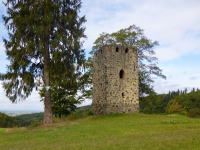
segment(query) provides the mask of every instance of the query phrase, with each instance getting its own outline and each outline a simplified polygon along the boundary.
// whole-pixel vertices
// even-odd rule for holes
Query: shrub
[[[185,110],[184,110],[183,106],[176,102],[168,107],[168,111],[166,112],[171,113],[180,113],[184,114]]]
[[[167,94],[159,94],[161,95],[155,94],[155,93],[149,96],[144,97],[140,97],[140,111],[144,113],[151,113],[149,114],[156,113],[166,113],[166,110],[169,102],[177,96],[180,95],[187,93],[187,89],[183,90],[171,91]],[[195,90],[196,89],[192,90],[195,91]]]
[[[180,95],[175,98],[168,104],[167,111],[170,113],[181,113],[185,112],[188,116],[193,117],[200,117],[200,91],[193,91],[187,94],[184,94]]]
[[[188,110],[188,116],[191,117],[200,117],[200,108],[192,108]]]
[[[153,95],[145,97],[141,97],[140,100],[140,112],[151,114],[154,113],[165,113],[165,112],[168,102],[167,98],[166,100],[167,95],[163,94],[161,95]]]

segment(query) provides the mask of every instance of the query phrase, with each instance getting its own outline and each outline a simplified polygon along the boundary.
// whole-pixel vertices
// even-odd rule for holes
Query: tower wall
[[[93,78],[93,110],[94,114],[107,114],[112,113],[133,112],[139,112],[139,105],[138,70],[138,61],[137,52],[134,48],[119,47],[107,46],[102,49],[96,52],[94,58],[93,62],[94,67]]]

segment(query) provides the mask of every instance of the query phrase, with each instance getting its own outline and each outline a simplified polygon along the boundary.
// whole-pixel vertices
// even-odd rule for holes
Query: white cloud
[[[86,33],[88,37],[85,47],[90,50],[94,41],[98,37],[100,33],[105,32],[111,33],[128,26],[134,24],[144,29],[145,33],[150,39],[159,41],[160,46],[156,48],[156,56],[159,58],[160,62],[170,62],[180,58],[186,55],[195,54],[200,54],[200,34],[200,20],[198,19],[200,15],[200,0],[158,0],[142,0],[138,1],[126,0],[114,0],[110,1],[104,0],[86,0],[82,2],[85,2],[84,7],[85,13],[88,20],[86,24],[87,29]],[[190,70],[186,72],[192,73],[195,77],[199,75],[199,72],[195,73],[197,69],[195,67],[189,68],[191,67],[180,66],[175,63],[173,65],[168,67],[167,65],[161,67],[164,71],[164,73],[168,78],[165,80],[156,79],[155,86],[155,90],[160,93],[166,92],[172,90],[195,87],[200,87],[200,80],[191,81],[191,74],[187,74],[183,73],[183,70]]]
[[[200,1],[196,0],[189,0],[191,1],[183,0],[159,0],[161,1],[153,0],[138,1],[124,0],[126,1],[118,0],[109,1],[104,0],[88,1],[84,6],[85,13],[88,20],[86,34],[88,35],[88,39],[84,47],[91,48],[92,44],[99,34],[103,32],[113,32],[130,25],[135,24],[139,26],[145,30],[145,34],[151,39],[160,41],[160,47],[157,51],[157,55],[159,59],[164,60],[170,60],[174,59],[191,52],[196,52],[200,53],[200,50],[196,48],[200,47],[200,37],[194,34],[200,32],[200,21],[198,18],[200,15]],[[120,9],[118,10],[112,11],[115,7]],[[105,5],[110,6],[105,8]]]
[[[5,92],[2,86],[2,83],[0,83],[0,111],[11,111],[9,110],[16,111],[43,111],[43,104],[44,103],[40,102],[40,98],[38,94],[34,91],[31,96],[26,99],[27,100],[20,101],[16,103],[11,103],[11,101],[6,97]]]
[[[198,64],[191,65],[193,64],[191,63],[187,64],[189,65],[182,64],[184,65],[176,65],[170,64],[166,66],[164,66],[164,70],[163,71],[166,76],[167,76],[167,80],[161,79],[159,79],[155,80],[154,86],[155,90],[159,93],[166,93],[169,91],[175,90],[188,88],[189,89],[196,88],[200,88],[200,70],[195,68],[198,68]]]

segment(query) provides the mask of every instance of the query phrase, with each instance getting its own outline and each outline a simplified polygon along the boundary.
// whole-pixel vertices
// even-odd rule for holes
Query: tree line
[[[171,91],[170,91],[166,94],[153,94],[148,96],[142,97],[140,97],[140,111],[144,113],[152,114],[159,113],[157,114],[166,113],[180,113],[178,105],[181,108],[186,107],[181,104],[183,104],[192,102],[192,99],[194,95],[198,94],[200,90],[197,88],[198,89],[193,88],[192,90],[188,90],[187,88],[183,90]],[[195,101],[200,104],[200,97],[194,97]],[[178,100],[178,104],[177,102]],[[187,114],[186,112],[185,114]]]

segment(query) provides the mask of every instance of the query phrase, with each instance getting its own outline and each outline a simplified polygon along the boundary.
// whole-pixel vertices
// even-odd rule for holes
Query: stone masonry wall
[[[107,46],[102,49],[96,52],[94,58],[93,63],[94,67],[93,82],[93,110],[94,114],[101,114],[118,113],[135,112],[139,112],[139,98],[138,75],[138,61],[137,52],[134,48],[119,47]]]

